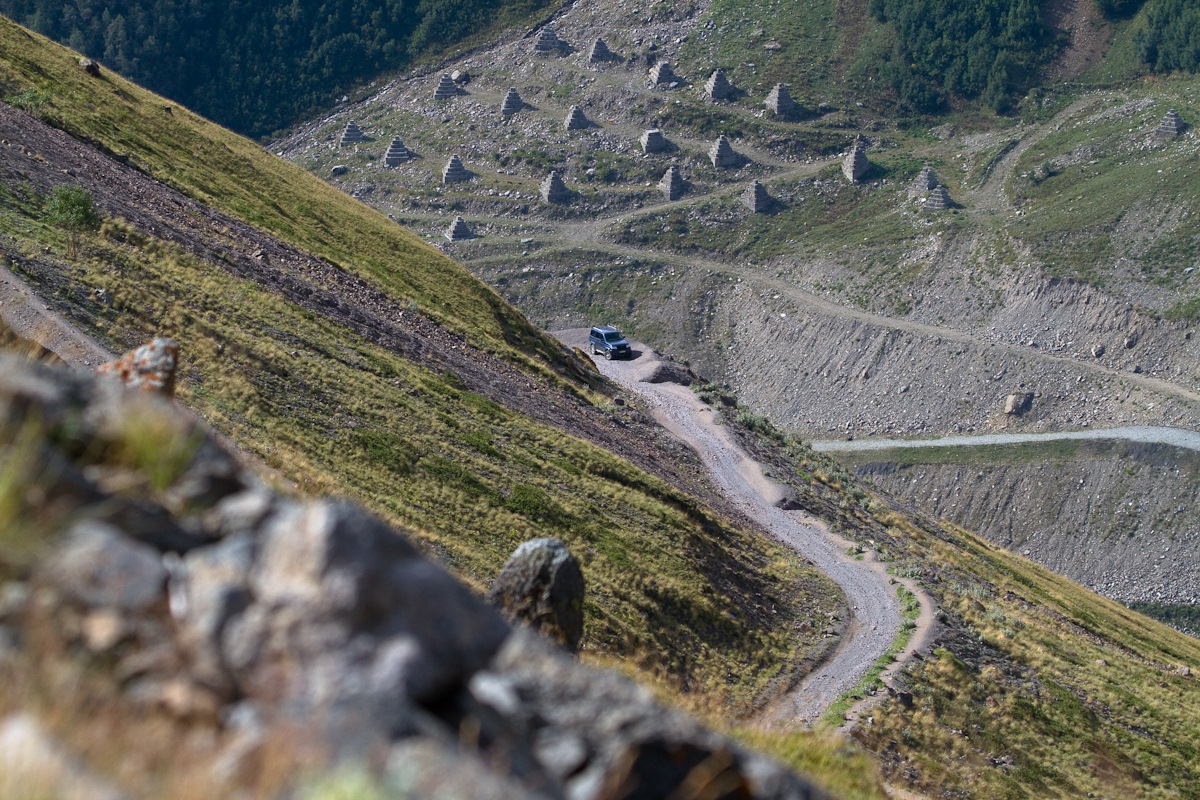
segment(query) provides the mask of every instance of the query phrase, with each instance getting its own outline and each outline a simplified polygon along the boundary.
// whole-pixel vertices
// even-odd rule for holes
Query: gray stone
[[[933,189],[925,200],[922,206],[923,210],[934,211],[947,209],[952,205],[952,201],[945,187],[940,185]]]
[[[716,69],[712,74],[706,83],[704,89],[706,94],[713,100],[719,100],[726,99],[736,91],[721,69]]]
[[[559,38],[554,30],[550,25],[545,25],[539,32],[534,44],[533,50],[537,54],[547,54],[556,53],[561,54],[566,48],[566,43]]]
[[[525,104],[515,88],[509,88],[507,93],[502,103],[501,112],[502,116],[510,116],[517,113],[523,109]]]
[[[18,713],[6,717],[0,725],[0,785],[6,798],[55,798],[59,800],[122,800],[127,796],[102,777],[88,770],[82,762],[71,754],[34,718],[28,714]]]
[[[351,120],[347,124],[339,140],[339,146],[344,147],[348,145],[357,144],[366,141],[366,138],[355,121]]]
[[[1004,410],[1004,414],[1017,416],[1023,414],[1029,410],[1032,404],[1033,397],[1033,393],[1015,393],[1007,396],[1005,401]]]
[[[88,608],[109,608],[132,612],[142,611],[165,596],[167,572],[156,549],[123,535],[119,529],[103,522],[89,520],[75,524],[43,565],[40,577],[69,599]]]
[[[81,57],[78,62],[79,66],[84,72],[93,77],[100,77],[100,68],[98,63],[89,58]]]
[[[649,82],[651,86],[657,87],[670,86],[679,82],[678,78],[674,73],[668,61],[658,61],[650,71],[649,76]]]
[[[444,185],[460,182],[464,182],[470,180],[474,175],[468,170],[467,170],[460,157],[455,153],[448,160],[442,171],[442,179]]]
[[[572,196],[572,192],[566,185],[557,171],[552,171],[542,183],[540,187],[540,194],[543,201],[549,203],[558,203],[569,202]]]
[[[443,101],[455,98],[458,94],[458,88],[451,76],[447,73],[443,73],[435,90],[433,99],[436,101]]]
[[[568,131],[589,128],[592,124],[578,105],[572,105],[564,121],[564,128]]]
[[[1182,134],[1186,129],[1186,124],[1176,110],[1170,109],[1154,132],[1154,136],[1158,141],[1168,141]]]
[[[401,138],[397,136],[393,140],[385,153],[385,166],[390,167],[394,167],[413,159],[414,157],[412,153],[404,144]]]
[[[915,198],[924,195],[936,188],[939,184],[935,174],[930,166],[924,166],[919,173],[910,186],[908,192],[910,198]]]
[[[870,168],[870,163],[866,154],[866,144],[861,139],[857,139],[854,146],[843,160],[842,169],[843,174],[848,181],[852,183],[857,182]]]
[[[765,187],[758,180],[754,180],[742,195],[740,199],[743,205],[754,213],[764,213],[770,209],[774,201],[768,193]]]
[[[738,167],[744,163],[745,158],[734,150],[725,135],[720,135],[714,144],[710,149],[708,154],[711,161],[715,167],[722,168]]]
[[[786,117],[793,115],[796,109],[796,106],[785,85],[777,82],[768,95],[764,103],[767,108],[779,116]]]
[[[456,216],[443,235],[451,242],[466,240],[473,238],[474,234],[468,226],[462,216]]]
[[[579,563],[560,540],[548,538],[539,538],[521,544],[508,559],[489,591],[488,600],[499,609],[507,621],[524,623],[573,652],[577,650],[583,631],[584,580]]]
[[[347,174],[348,172],[348,167],[345,165],[334,165],[330,171],[331,176],[335,177]]]
[[[670,166],[664,174],[658,185],[658,187],[664,198],[669,201],[677,200],[682,195],[686,188],[686,184],[678,168],[674,166]]]
[[[619,58],[612,52],[603,39],[598,38],[594,40],[589,51],[588,60],[594,63],[615,60]]]
[[[670,142],[664,137],[659,129],[649,129],[644,131],[640,139],[640,144],[644,153],[651,153],[664,151],[670,148]]]

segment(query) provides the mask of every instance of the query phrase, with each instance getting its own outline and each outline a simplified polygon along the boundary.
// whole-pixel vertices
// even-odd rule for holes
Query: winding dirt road
[[[635,356],[627,361],[595,359],[603,374],[646,399],[653,416],[673,434],[696,451],[718,491],[779,541],[810,561],[843,589],[851,615],[838,647],[793,691],[764,714],[765,722],[813,724],[840,695],[854,688],[866,673],[892,645],[901,629],[900,610],[894,583],[905,585],[921,601],[921,614],[912,638],[891,669],[895,669],[932,642],[934,625],[933,600],[914,582],[894,580],[870,552],[856,558],[846,554],[852,543],[830,533],[819,522],[796,511],[784,511],[776,505],[783,497],[781,487],[766,477],[759,464],[751,459],[718,421],[718,412],[698,399],[691,389],[676,383],[649,383],[664,361],[655,351],[639,342],[631,342]],[[564,344],[588,351],[587,328],[554,332]],[[851,719],[867,706],[855,707]]]

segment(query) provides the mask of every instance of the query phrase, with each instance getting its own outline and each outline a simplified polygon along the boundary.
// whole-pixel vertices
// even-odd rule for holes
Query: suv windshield
[[[618,342],[623,338],[619,332],[609,332],[604,334],[604,340],[607,342]]]

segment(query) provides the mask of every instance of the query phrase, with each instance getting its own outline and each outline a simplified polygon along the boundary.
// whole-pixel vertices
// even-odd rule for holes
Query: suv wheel
[[[606,360],[610,360],[610,362],[613,358],[613,351],[611,350],[606,350],[604,354]]]

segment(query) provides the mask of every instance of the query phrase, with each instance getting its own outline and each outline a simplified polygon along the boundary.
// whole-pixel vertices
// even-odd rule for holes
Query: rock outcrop
[[[663,135],[659,129],[649,129],[644,131],[640,139],[640,144],[644,153],[662,152],[670,148],[670,143]]]
[[[289,498],[274,492],[223,449],[198,422],[156,395],[128,390],[113,380],[0,356],[0,430],[39,430],[37,446],[22,444],[30,489],[18,496],[17,519],[39,518],[45,543],[18,574],[7,565],[0,631],[16,645],[3,667],[87,672],[89,681],[105,679],[119,693],[106,704],[152,703],[180,725],[228,726],[209,769],[229,783],[225,796],[239,795],[238,777],[271,741],[274,756],[313,770],[367,764],[385,781],[402,776],[431,796],[598,800],[602,798],[692,796],[702,775],[713,799],[798,800],[822,796],[781,767],[657,704],[649,692],[617,674],[585,667],[532,630],[510,627],[498,612],[419,552],[407,537],[351,503]],[[579,641],[582,579],[577,562],[555,541],[537,541],[521,546],[499,576],[494,594],[510,616],[541,628],[568,646]],[[107,458],[134,429],[194,444],[162,486],[131,480],[128,460]],[[87,766],[19,717],[0,724],[0,740],[49,757],[69,782],[88,775]],[[199,775],[204,763],[189,755],[188,775]],[[118,797],[96,783],[91,797]]]

